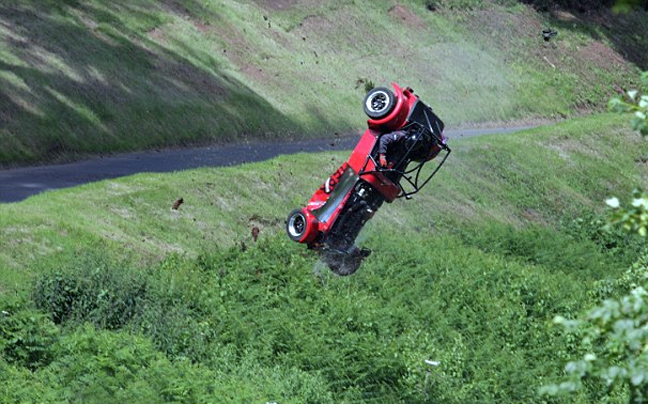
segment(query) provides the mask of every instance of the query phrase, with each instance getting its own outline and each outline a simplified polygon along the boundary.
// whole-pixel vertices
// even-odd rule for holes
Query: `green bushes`
[[[608,233],[596,227],[600,220],[591,215],[572,220],[565,220],[561,231],[537,224],[531,224],[522,229],[517,229],[510,225],[499,223],[493,223],[481,229],[467,229],[462,232],[462,238],[466,243],[491,253],[501,254],[527,263],[569,272],[580,271],[593,278],[609,276],[609,267],[629,267],[638,256],[643,247],[639,240],[633,237],[616,233]]]
[[[48,364],[53,360],[53,354],[49,347],[57,340],[59,330],[44,313],[17,304],[2,305],[4,308],[0,314],[0,351],[4,360],[10,363],[32,370]]]
[[[43,275],[36,284],[33,295],[34,301],[37,307],[51,314],[52,321],[58,324],[70,321],[77,323],[89,322],[101,328],[114,329],[122,327],[139,312],[146,295],[146,285],[141,273],[136,269],[126,266],[122,263],[112,262],[110,258],[104,257],[99,254],[88,253],[73,262],[69,268],[58,269]]]
[[[612,226],[606,226],[606,219],[603,215],[587,210],[580,213],[576,219],[563,218],[560,228],[562,232],[580,242],[592,242],[597,246],[598,250],[606,256],[613,258],[628,267],[638,258],[646,247],[645,242],[639,235],[629,233],[620,228],[616,228]]]
[[[281,236],[266,237],[245,248],[237,246],[193,259],[176,255],[143,270],[127,262],[117,262],[98,250],[69,267],[54,268],[42,274],[34,285],[33,308],[24,303],[0,319],[3,354],[0,402],[19,402],[18,390],[26,401],[68,402],[168,402],[389,403],[542,402],[535,393],[544,381],[556,380],[564,359],[578,348],[548,325],[556,313],[577,313],[585,305],[613,285],[597,282],[598,274],[586,272],[578,265],[543,256],[539,251],[563,245],[557,255],[581,248],[575,238],[538,229],[521,231],[519,244],[508,228],[491,225],[471,237],[439,236],[432,238],[406,231],[399,239],[369,227],[365,244],[380,247],[353,277],[342,278],[331,275],[310,253]],[[34,387],[27,390],[25,379]],[[539,242],[534,249],[529,240]],[[609,272],[620,271],[611,265]]]

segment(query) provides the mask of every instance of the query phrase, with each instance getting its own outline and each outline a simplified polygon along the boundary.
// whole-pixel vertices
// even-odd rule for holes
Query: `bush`
[[[99,330],[88,324],[62,338],[55,348],[58,359],[42,372],[42,378],[47,381],[49,386],[59,386],[59,399],[66,402],[93,403],[103,403],[116,402],[123,403],[206,402],[213,399],[215,374],[186,362],[172,362],[154,348],[150,340],[122,332]]]
[[[76,301],[94,301],[85,291],[98,288],[78,286],[89,276],[61,269],[46,273],[37,285],[46,285],[33,294],[54,302],[53,291],[67,288],[72,308],[63,312],[66,334],[54,347],[54,360],[38,377],[43,387],[62,390],[84,402],[118,401],[129,402],[215,401],[224,402],[341,403],[359,402],[422,403],[434,400],[445,403],[482,402],[540,402],[534,398],[537,379],[551,374],[570,351],[559,334],[546,329],[546,323],[558,312],[574,312],[587,294],[588,280],[550,267],[527,264],[545,256],[539,248],[552,249],[568,238],[542,228],[522,232],[521,241],[515,244],[515,229],[487,225],[469,238],[423,236],[419,233],[405,232],[395,239],[391,232],[377,232],[364,242],[381,246],[353,277],[336,277],[320,266],[315,254],[281,236],[267,237],[245,248],[235,247],[194,259],[173,255],[151,270],[126,269],[130,265],[107,264],[104,290],[133,279],[143,285],[135,312],[119,329],[103,330],[96,328],[111,321],[92,321],[98,326],[74,325],[94,317],[77,311]],[[505,259],[495,245],[492,252],[483,252],[494,238],[514,260]],[[109,310],[96,310],[96,315],[113,313]],[[439,366],[433,367],[425,360],[439,361]],[[531,240],[541,241],[536,250]],[[570,251],[567,244],[559,253]]]
[[[52,321],[57,324],[68,322],[80,323],[89,322],[101,328],[114,329],[122,327],[141,310],[146,297],[146,279],[140,270],[132,268],[127,263],[119,263],[98,254],[88,254],[67,268],[56,269],[44,274],[37,280],[33,294],[33,300],[38,308],[50,313]]]
[[[597,278],[606,276],[610,267],[629,266],[637,256],[639,252],[613,250],[613,244],[605,245],[606,242],[615,243],[625,238],[616,238],[612,235],[597,234],[594,232],[595,222],[576,222],[567,229],[560,231],[538,224],[531,224],[519,230],[510,225],[499,223],[493,223],[480,229],[471,229],[463,231],[461,236],[466,244],[475,246],[484,251],[518,259],[524,262],[564,271],[579,271]],[[624,257],[625,262],[619,263],[619,257]],[[636,250],[641,250],[639,245]]]
[[[604,214],[598,214],[590,210],[584,210],[576,219],[568,218],[563,218],[560,228],[562,232],[572,237],[575,241],[583,243],[592,242],[597,246],[599,251],[607,256],[612,257],[618,262],[625,266],[630,266],[639,257],[646,246],[645,241],[638,235],[629,233],[620,228],[607,226],[606,218]]]
[[[3,304],[4,309],[0,314],[0,350],[4,359],[10,363],[26,367],[32,370],[45,366],[54,359],[49,347],[58,339],[59,330],[51,321],[48,316],[32,309],[25,309],[15,304]]]

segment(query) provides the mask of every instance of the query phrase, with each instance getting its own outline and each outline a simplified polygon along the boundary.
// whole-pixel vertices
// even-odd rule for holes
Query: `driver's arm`
[[[387,133],[383,134],[380,138],[378,147],[379,163],[382,168],[387,166],[386,154],[391,144],[395,143],[403,137],[404,133],[403,131],[393,131],[395,132]]]

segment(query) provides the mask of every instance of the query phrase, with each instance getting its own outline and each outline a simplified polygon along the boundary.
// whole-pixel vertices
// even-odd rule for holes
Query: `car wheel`
[[[392,91],[383,87],[378,87],[369,91],[365,97],[363,105],[365,113],[369,118],[376,119],[381,119],[387,117],[392,111],[396,103],[396,97]]]
[[[307,230],[308,222],[305,214],[302,209],[296,209],[290,213],[287,219],[286,224],[286,228],[288,235],[293,241],[298,242],[302,239]]]

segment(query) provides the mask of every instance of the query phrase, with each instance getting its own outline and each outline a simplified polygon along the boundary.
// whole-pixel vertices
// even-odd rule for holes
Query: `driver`
[[[414,146],[417,150],[426,143],[420,140],[413,134],[408,136],[408,132],[404,130],[397,130],[395,131],[383,134],[379,139],[378,151],[379,161],[379,166],[382,168],[392,169],[394,165],[393,158],[387,159],[388,154],[391,158],[393,154],[398,155],[398,150],[404,152],[410,149],[411,143],[403,141],[409,139],[414,142]],[[429,151],[430,152],[421,151],[424,153],[422,157],[428,161],[436,157],[442,149],[437,142],[433,142]],[[442,133],[441,138],[441,144],[445,144],[447,138]],[[419,153],[414,150],[415,154],[410,154],[413,156]],[[417,146],[417,142],[421,142]]]
[[[379,163],[380,167],[385,168],[393,168],[393,162],[388,163],[387,159],[387,155],[388,149],[392,149],[403,140],[406,136],[407,132],[402,130],[399,130],[383,134],[379,139],[378,151],[379,159]]]

